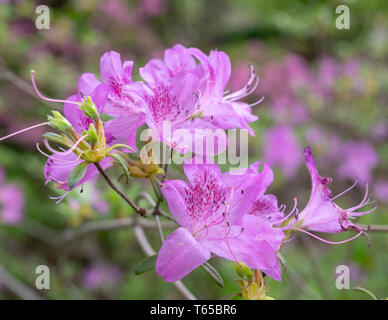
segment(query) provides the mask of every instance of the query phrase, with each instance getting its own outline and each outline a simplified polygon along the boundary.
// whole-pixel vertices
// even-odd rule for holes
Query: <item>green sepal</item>
[[[71,172],[68,177],[68,185],[70,189],[73,189],[80,181],[84,176],[86,172],[88,165],[88,163],[84,162],[82,162],[74,168]]]

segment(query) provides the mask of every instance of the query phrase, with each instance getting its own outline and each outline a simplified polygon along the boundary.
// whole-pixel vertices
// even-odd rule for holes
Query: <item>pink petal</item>
[[[167,201],[170,211],[180,226],[189,226],[189,221],[186,215],[186,203],[184,197],[185,193],[185,189],[188,188],[187,183],[181,180],[169,180],[164,182],[161,189],[162,192]]]
[[[120,54],[114,51],[111,51],[104,53],[100,60],[100,71],[101,77],[104,83],[109,84],[110,84],[113,80],[117,82],[121,82],[123,70]]]
[[[181,279],[205,262],[210,259],[210,251],[195,240],[191,234],[184,228],[178,228],[166,238],[158,254],[156,265],[156,271],[165,281],[170,282],[176,281]]]
[[[91,94],[94,90],[100,83],[100,82],[93,73],[85,73],[79,78],[78,83],[78,91],[85,96],[90,96]]]

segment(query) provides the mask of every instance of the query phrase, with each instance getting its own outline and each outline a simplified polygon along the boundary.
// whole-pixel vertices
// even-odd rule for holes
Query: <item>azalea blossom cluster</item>
[[[105,53],[100,59],[100,78],[90,73],[83,73],[78,82],[78,92],[64,100],[49,99],[39,93],[32,73],[33,85],[43,100],[64,103],[63,115],[55,110],[42,125],[49,125],[58,131],[46,133],[43,137],[48,154],[37,144],[39,151],[48,157],[44,171],[46,182],[53,182],[57,188],[65,190],[64,194],[54,200],[61,201],[69,191],[80,186],[100,173],[115,188],[104,171],[109,167],[117,165],[122,169],[126,178],[148,178],[155,183],[152,176],[166,173],[155,163],[145,163],[141,157],[135,160],[131,158],[137,150],[136,137],[140,127],[145,126],[152,132],[151,139],[161,142],[182,154],[195,151],[194,145],[204,145],[204,141],[217,130],[236,129],[246,130],[254,137],[250,124],[259,118],[250,109],[263,99],[251,104],[241,101],[256,90],[259,81],[252,67],[248,84],[233,93],[225,90],[231,74],[231,64],[228,56],[224,52],[215,50],[208,55],[196,48],[188,48],[177,45],[165,51],[163,60],[153,59],[140,69],[141,81],[132,81],[133,61],[122,61],[119,53],[112,51]],[[320,238],[311,232],[340,233],[349,230],[355,230],[357,234],[349,239],[338,243],[346,242],[365,233],[363,229],[352,220],[373,210],[359,211],[370,203],[367,190],[364,198],[359,204],[347,209],[340,208],[334,201],[341,195],[333,196],[328,186],[332,179],[320,176],[311,149],[305,148],[304,159],[312,180],[312,188],[310,200],[303,210],[298,210],[296,197],[294,208],[287,213],[284,205],[279,205],[276,196],[266,191],[273,181],[273,173],[269,163],[254,162],[251,167],[223,173],[217,164],[184,162],[183,169],[188,181],[165,179],[157,186],[166,200],[171,213],[179,227],[169,235],[163,243],[156,261],[156,272],[166,281],[177,281],[208,261],[214,255],[233,261],[241,268],[259,270],[274,279],[281,280],[281,269],[278,256],[279,250],[298,231],[330,243],[335,243]],[[226,138],[217,134],[216,149],[208,151],[214,155],[225,149],[228,142]],[[164,127],[168,122],[172,135],[165,135]],[[206,156],[208,148],[200,148],[200,156]],[[173,135],[180,130],[184,130],[188,135]],[[199,129],[205,129],[206,134],[194,134]],[[256,284],[262,284],[263,280],[256,276]],[[121,193],[128,203],[133,203]]]

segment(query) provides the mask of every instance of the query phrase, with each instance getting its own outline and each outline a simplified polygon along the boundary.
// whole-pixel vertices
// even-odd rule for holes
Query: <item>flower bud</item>
[[[47,132],[43,134],[42,137],[53,143],[60,144],[66,146],[67,146],[66,140],[65,142],[63,138],[61,135],[51,132]]]
[[[253,274],[250,268],[245,265],[245,264],[240,261],[239,264],[234,264],[234,268],[237,275],[246,280],[251,280],[253,276]]]
[[[50,123],[48,124],[53,128],[64,132],[68,130],[72,127],[71,123],[63,116],[57,111],[52,111],[52,116],[48,116],[47,118]]]
[[[88,97],[85,97],[80,105],[80,108],[86,116],[94,121],[95,121],[99,118],[99,114],[96,106],[92,100],[90,96],[86,96]]]
[[[98,135],[96,130],[93,124],[91,123],[88,130],[87,135],[88,133],[87,142],[91,145],[93,146],[97,144],[98,140]]]

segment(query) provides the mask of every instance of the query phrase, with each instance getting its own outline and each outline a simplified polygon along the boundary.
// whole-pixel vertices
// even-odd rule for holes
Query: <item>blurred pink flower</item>
[[[98,289],[102,287],[109,286],[113,286],[119,282],[122,278],[122,274],[121,270],[117,266],[111,265],[106,266],[98,265],[89,265],[84,271],[82,277],[82,282],[85,287],[93,290]]]
[[[109,207],[107,202],[101,199],[101,196],[99,191],[96,186],[96,180],[98,179],[92,179],[92,180],[88,182],[84,187],[83,185],[84,193],[87,191],[88,196],[86,198],[87,203],[89,203],[93,209],[95,209],[98,213],[103,214],[107,214]],[[71,198],[67,201],[72,210],[76,211],[80,211],[81,207],[83,201],[86,201],[82,198],[83,199],[75,198]]]
[[[351,141],[343,145],[341,154],[342,162],[338,169],[338,173],[341,178],[357,179],[361,182],[370,181],[372,178],[372,171],[378,163],[378,156],[373,147],[373,146],[366,141]]]
[[[298,140],[291,126],[284,125],[280,125],[267,130],[264,134],[264,154],[263,158],[272,165],[280,168],[286,177],[290,178],[294,177],[302,160],[301,155],[301,148]]]
[[[324,98],[328,94],[330,94],[334,86],[337,79],[339,70],[334,58],[330,57],[323,57],[319,63],[317,78],[317,86],[319,89],[320,93]]]
[[[388,203],[388,180],[379,180],[381,181],[376,181],[374,184],[374,196],[379,200],[385,203]]]
[[[141,5],[144,10],[148,15],[152,16],[156,16],[161,14],[165,12],[167,8],[167,4],[165,0],[141,0]]]
[[[134,16],[131,15],[129,10],[128,5],[125,1],[121,0],[107,0],[109,1],[105,1],[101,2],[99,7],[101,11],[105,13],[106,15],[117,22],[121,24],[128,25],[132,24],[135,21]]]
[[[9,224],[16,224],[20,222],[23,218],[24,202],[24,196],[22,191],[20,187],[16,185],[12,184],[4,184],[4,173],[0,167],[0,217],[3,222]]]

